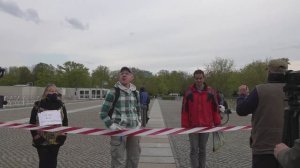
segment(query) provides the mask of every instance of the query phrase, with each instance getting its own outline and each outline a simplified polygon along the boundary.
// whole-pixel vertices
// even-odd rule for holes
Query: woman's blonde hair
[[[47,93],[49,90],[49,88],[54,87],[55,88],[57,93],[58,93],[58,90],[55,84],[48,84],[44,90],[42,97],[42,99],[45,99],[47,95]]]

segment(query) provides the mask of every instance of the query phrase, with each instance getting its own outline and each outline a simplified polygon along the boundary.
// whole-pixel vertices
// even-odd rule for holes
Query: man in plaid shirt
[[[122,67],[119,74],[119,81],[115,84],[114,88],[110,90],[107,94],[100,113],[100,117],[104,122],[107,128],[114,130],[128,129],[140,128],[141,124],[140,116],[140,112],[139,97],[135,94],[139,95],[135,85],[134,86],[131,82],[134,78],[131,70],[127,67]],[[137,168],[138,166],[141,149],[140,146],[140,137],[132,136],[111,136],[111,162],[112,168]],[[117,87],[119,90],[119,97],[116,96]],[[109,110],[113,109],[111,116],[109,114]],[[114,99],[117,97],[117,100]],[[124,157],[127,156],[127,158]]]

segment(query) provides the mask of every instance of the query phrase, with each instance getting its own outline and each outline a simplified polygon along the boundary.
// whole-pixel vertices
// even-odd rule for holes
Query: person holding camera
[[[236,110],[238,115],[242,116],[246,116],[252,113],[252,127],[250,141],[250,145],[252,149],[252,168],[276,168],[280,165],[277,160],[273,154],[275,145],[281,142],[283,133],[284,115],[284,108],[286,105],[284,101],[285,97],[285,94],[283,90],[284,82],[284,74],[288,68],[288,59],[284,58],[279,59],[274,59],[269,61],[267,71],[268,69],[268,79],[267,83],[263,84],[256,85],[254,89],[249,93],[248,87],[245,85],[241,85],[239,88],[239,95],[237,99],[237,105]]]
[[[277,159],[283,168],[300,168],[300,100],[299,102],[300,96],[300,71],[295,71],[289,70],[285,75],[285,83],[284,90],[286,97],[286,101],[289,103],[285,110],[284,119],[284,123],[283,136],[282,143],[277,144],[274,149],[274,155]]]
[[[299,168],[300,166],[300,139],[298,139],[294,141],[294,146],[290,148],[286,144],[282,143],[276,145],[274,149],[274,155],[278,160],[280,164],[283,168]]]

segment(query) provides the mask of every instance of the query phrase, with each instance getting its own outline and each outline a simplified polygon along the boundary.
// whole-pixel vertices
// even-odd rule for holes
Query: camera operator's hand
[[[288,150],[289,148],[286,144],[282,143],[278,144],[277,144],[274,149],[274,154],[275,158],[278,158],[278,154],[282,151],[284,150]]]
[[[223,113],[225,112],[225,107],[223,105],[219,105],[219,111]]]
[[[247,85],[243,85],[239,86],[238,90],[239,90],[238,94],[240,95],[247,96],[249,95],[249,89]]]

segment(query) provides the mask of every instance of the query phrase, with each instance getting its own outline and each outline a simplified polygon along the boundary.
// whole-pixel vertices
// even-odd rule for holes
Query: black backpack
[[[111,119],[112,117],[112,116],[114,109],[115,105],[117,102],[119,98],[120,94],[120,88],[116,87],[114,87],[115,91],[115,94],[113,103],[111,108],[108,113],[108,115]],[[137,102],[137,105],[139,103],[138,100],[138,95],[136,90],[134,91],[133,92]]]

